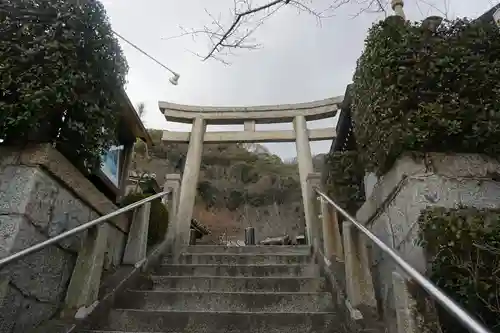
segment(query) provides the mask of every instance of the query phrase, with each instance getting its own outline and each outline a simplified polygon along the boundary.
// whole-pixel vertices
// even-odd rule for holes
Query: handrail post
[[[416,306],[416,302],[410,294],[405,278],[397,272],[392,272],[392,278],[393,290],[396,313],[397,333],[417,333],[417,328],[414,316],[412,312],[415,306]]]
[[[109,228],[109,224],[105,223],[98,226],[93,227],[87,230],[86,236],[78,255],[77,259],[67,291],[65,302],[65,308],[63,311],[63,316],[72,316],[76,313],[81,311],[86,312],[97,300],[107,243]]]
[[[181,174],[166,174],[166,181],[164,185],[164,191],[170,190],[167,202],[166,201],[169,217],[170,222],[167,230],[167,234],[165,235],[167,243],[173,247],[178,228],[177,225],[177,218],[176,218],[179,206],[179,202],[181,186]]]
[[[166,205],[169,213],[170,218],[174,217],[177,213],[178,208],[179,204],[179,200],[181,181],[181,174],[167,174],[166,179],[163,190],[166,191],[170,190],[169,196],[165,196],[163,201]]]
[[[334,259],[338,261],[344,261],[344,254],[343,247],[338,218],[338,215],[334,207],[332,207],[320,196],[323,233],[324,251],[325,255],[329,260]]]
[[[346,293],[349,301],[352,307],[356,308],[360,306],[366,306],[375,310],[377,305],[375,295],[372,277],[369,264],[368,250],[365,237],[359,232],[351,222],[345,221],[343,224],[344,258],[345,266]]]
[[[134,265],[142,261],[146,258],[147,247],[150,218],[151,202],[149,202],[135,209],[133,215],[133,217],[128,236],[123,258],[123,264]]]
[[[318,197],[315,188],[322,188],[321,179],[321,173],[310,173],[307,178],[311,198],[308,200],[314,200],[313,208],[315,216],[314,217],[314,227],[317,231],[321,246],[319,249],[323,252],[325,257],[330,261],[334,255],[337,261],[343,261],[343,248],[336,212],[330,213],[330,206],[322,197]]]
[[[321,180],[321,173],[309,173],[306,178],[307,186],[306,192],[308,196],[303,199],[308,201],[309,211],[304,213],[309,214],[309,224],[307,232],[310,238],[313,247],[315,251],[323,252],[323,237],[322,222],[320,219],[320,214],[321,210],[319,198],[318,198],[316,193],[315,188],[320,186]]]

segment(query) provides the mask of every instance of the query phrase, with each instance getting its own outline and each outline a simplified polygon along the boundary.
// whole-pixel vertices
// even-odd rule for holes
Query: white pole
[[[405,14],[403,9],[404,5],[404,1],[402,0],[392,0],[391,2],[391,6],[395,13],[397,15],[403,18],[404,19],[406,19]]]

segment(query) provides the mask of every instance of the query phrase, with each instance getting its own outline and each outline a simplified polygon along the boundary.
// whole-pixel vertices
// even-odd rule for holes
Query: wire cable
[[[165,69],[172,73],[175,77],[179,77],[180,75],[174,71],[169,68],[158,60],[130,41],[117,32],[113,30],[111,30],[117,37],[124,41],[131,46]],[[21,15],[32,16],[45,17],[49,16],[49,17],[53,16],[57,17],[57,13],[44,13],[40,11],[34,11],[26,9],[16,9],[16,15]],[[11,8],[4,4],[0,4],[0,11],[4,11],[8,12],[12,14],[13,12]]]
[[[176,76],[178,76],[178,74],[163,64],[155,58],[143,50],[133,43],[128,40],[118,33],[116,31],[112,30],[113,33],[118,37],[134,48],[141,53],[146,56],[150,59],[170,72]]]

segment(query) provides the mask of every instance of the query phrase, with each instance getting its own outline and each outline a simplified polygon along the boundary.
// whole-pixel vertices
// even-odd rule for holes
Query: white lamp
[[[174,76],[169,79],[170,83],[174,85],[178,85],[178,81],[180,77],[180,75],[175,73],[174,72]]]
[[[159,65],[164,68],[170,72],[174,75],[173,77],[169,79],[170,83],[177,86],[180,75],[176,73],[156,59],[147,53],[131,42],[126,39],[115,31],[113,31],[114,34],[124,41],[149,58],[155,62]]]

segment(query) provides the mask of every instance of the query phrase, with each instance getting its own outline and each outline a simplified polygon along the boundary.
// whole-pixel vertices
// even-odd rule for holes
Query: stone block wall
[[[451,208],[466,207],[489,208],[500,208],[500,162],[480,155],[448,155],[435,153],[429,154],[422,160],[415,160],[407,156],[400,159],[389,172],[379,179],[367,200],[357,213],[357,219],[369,227],[373,233],[391,247],[397,250],[403,258],[422,273],[426,273],[426,259],[423,249],[414,244],[419,231],[418,218],[422,210],[430,206]],[[397,332],[396,325],[392,271],[399,271],[392,260],[372,245],[371,254],[372,271],[377,298],[390,332]]]
[[[221,236],[227,237],[228,241],[244,243],[245,228],[254,226],[255,230],[256,243],[270,237],[278,237],[286,234],[293,238],[304,234],[305,224],[303,206],[301,202],[287,203],[270,205],[255,207],[248,205],[241,207],[234,211],[223,209],[210,211],[203,205],[199,205],[195,206],[194,215],[200,222],[208,227],[211,232],[209,236],[204,236],[199,244],[206,243],[218,243]]]
[[[36,165],[3,165],[0,169],[0,257],[4,257],[36,244],[98,217],[98,213],[46,170]],[[43,322],[57,315],[62,306],[80,247],[85,233],[78,235],[46,248],[2,269],[0,273],[0,296],[3,296],[0,308],[0,333],[26,332]],[[120,263],[126,238],[126,234],[114,225],[110,224],[111,233],[109,237],[104,268],[109,270]]]

